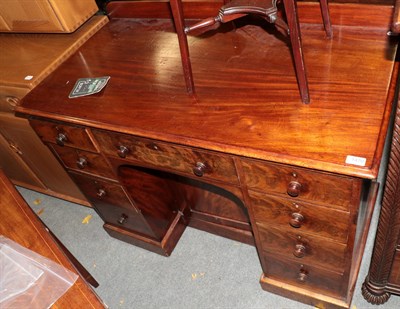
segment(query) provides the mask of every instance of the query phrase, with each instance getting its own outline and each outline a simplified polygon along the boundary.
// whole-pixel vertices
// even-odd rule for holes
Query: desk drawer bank
[[[261,285],[265,290],[322,308],[346,308],[350,306],[376,197],[378,174],[393,103],[398,67],[394,60],[397,45],[386,37],[391,8],[374,6],[374,17],[354,21],[354,16],[371,16],[370,7],[361,5],[330,5],[334,35],[333,40],[326,40],[319,18],[319,4],[299,4],[304,54],[310,82],[311,104],[301,104],[289,47],[282,40],[254,24],[239,27],[234,31],[216,32],[206,38],[188,37],[196,93],[193,97],[186,93],[178,44],[171,19],[158,17],[154,19],[111,17],[110,22],[25,98],[17,109],[18,115],[28,118],[33,129],[58,159],[104,221],[104,228],[111,236],[165,256],[171,255],[187,225],[257,247],[262,268]],[[77,79],[89,76],[112,76],[99,94],[71,99],[67,98]],[[128,14],[158,12],[158,3],[123,1],[124,5],[140,7],[111,11]],[[364,30],[359,32],[361,21]]]
[[[35,117],[30,119],[31,126],[62,163],[72,178],[104,220],[104,228],[111,236],[166,256],[170,255],[187,225],[250,244],[257,244],[264,273],[260,281],[264,289],[275,291],[283,283],[288,290],[308,294],[310,290],[317,296],[341,306],[338,300],[347,297],[349,287],[354,284],[356,271],[362,253],[365,231],[375,200],[376,186],[374,182],[352,177],[210,151],[121,133]]]

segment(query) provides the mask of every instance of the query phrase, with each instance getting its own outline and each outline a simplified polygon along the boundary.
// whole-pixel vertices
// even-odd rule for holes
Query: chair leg
[[[331,25],[329,10],[328,4],[328,0],[320,0],[321,13],[323,20],[325,30],[327,38],[331,39],[333,37],[333,33]]]
[[[181,0],[170,0],[170,4],[177,34],[179,43],[181,57],[184,75],[187,91],[190,95],[194,93],[194,85],[191,64],[189,55],[189,51],[187,39],[186,35],[184,31],[184,24],[182,4]]]
[[[297,12],[297,8],[295,0],[283,0],[288,26],[294,60],[296,74],[300,93],[302,101],[306,104],[310,103],[309,91],[304,60],[302,49],[300,29]]]

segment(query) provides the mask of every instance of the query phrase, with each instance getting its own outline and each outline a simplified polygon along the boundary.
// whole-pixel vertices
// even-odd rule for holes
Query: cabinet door
[[[20,156],[26,164],[49,189],[58,193],[81,200],[85,200],[82,194],[67,174],[61,165],[50,151],[41,141],[29,125],[28,121],[21,118],[17,118],[12,115],[7,114],[3,115],[0,115],[0,131],[6,139],[13,142],[20,149]]]
[[[14,183],[25,186],[30,187],[38,187],[44,189],[46,188],[41,181],[40,181],[29,167],[21,158],[19,154],[20,150],[14,145],[8,141],[0,134],[0,167],[4,172]]]

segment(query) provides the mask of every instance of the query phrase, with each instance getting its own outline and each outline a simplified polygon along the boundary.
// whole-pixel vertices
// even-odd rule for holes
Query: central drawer
[[[132,136],[113,132],[98,130],[92,130],[93,134],[101,147],[102,152],[111,157],[119,157],[152,166],[164,168],[186,174],[192,177],[195,176],[234,184],[238,184],[238,179],[234,162],[232,157],[219,155],[215,153],[157,141]]]

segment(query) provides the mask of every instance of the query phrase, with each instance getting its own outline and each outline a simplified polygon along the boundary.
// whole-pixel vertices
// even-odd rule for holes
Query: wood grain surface
[[[50,72],[54,71],[57,67],[83,44],[91,36],[108,22],[108,17],[97,15],[89,19],[85,25],[69,35],[58,33],[54,33],[50,34],[46,33],[0,33],[0,50],[1,54],[0,69],[0,86],[15,87],[31,89],[38,85]],[[26,76],[33,76],[29,79],[25,79]]]
[[[28,95],[19,109],[20,112],[68,120],[77,124],[83,123],[137,135],[251,157],[369,178],[376,178],[381,156],[385,134],[392,103],[397,66],[393,62],[397,46],[386,37],[387,25],[383,20],[378,28],[375,19],[370,27],[366,19],[362,27],[338,24],[340,11],[332,9],[334,38],[326,41],[322,24],[302,24],[303,45],[310,86],[311,104],[305,107],[300,100],[287,38],[266,23],[252,20],[247,23],[239,24],[235,30],[224,28],[205,37],[188,37],[197,95],[191,96],[186,93],[177,39],[169,20],[147,20],[116,19],[110,22],[40,86]],[[82,77],[111,75],[109,83],[100,94],[69,100],[68,95],[77,79]],[[348,155],[365,158],[365,167],[346,163]],[[373,15],[387,14],[387,9],[376,6]],[[356,14],[357,5],[346,9]]]

